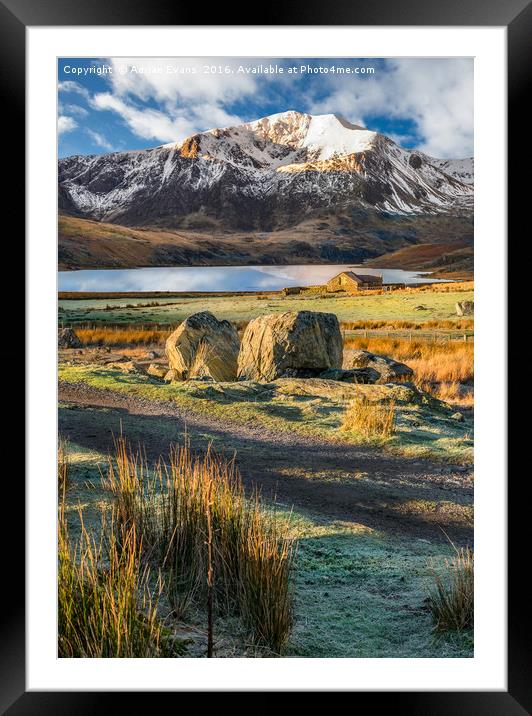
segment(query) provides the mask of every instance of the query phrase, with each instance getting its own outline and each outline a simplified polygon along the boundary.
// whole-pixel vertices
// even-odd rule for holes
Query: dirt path
[[[150,460],[167,455],[169,443],[181,439],[185,430],[190,434],[194,449],[203,449],[210,440],[227,454],[237,453],[238,464],[246,485],[258,484],[265,497],[275,496],[278,502],[303,508],[323,517],[357,523],[388,533],[435,540],[445,539],[441,527],[457,544],[472,543],[473,481],[471,471],[457,466],[396,456],[376,448],[367,448],[318,440],[299,435],[273,432],[257,425],[231,424],[183,410],[172,403],[161,403],[77,384],[59,383],[59,430],[75,443],[105,452],[112,448],[113,436],[121,431],[134,443],[142,443]]]

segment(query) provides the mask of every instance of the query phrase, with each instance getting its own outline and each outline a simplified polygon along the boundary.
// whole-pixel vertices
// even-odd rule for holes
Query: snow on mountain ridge
[[[60,199],[64,210],[100,220],[135,223],[166,216],[178,217],[193,213],[210,213],[234,223],[245,222],[244,217],[253,216],[258,226],[268,225],[275,213],[281,222],[293,220],[295,213],[302,216],[318,208],[356,205],[394,213],[435,213],[471,210],[473,199],[473,160],[452,160],[434,159],[416,150],[403,149],[384,135],[352,124],[334,114],[314,115],[288,111],[231,127],[217,128],[194,134],[180,142],[145,150],[87,157],[69,157],[59,161]]]

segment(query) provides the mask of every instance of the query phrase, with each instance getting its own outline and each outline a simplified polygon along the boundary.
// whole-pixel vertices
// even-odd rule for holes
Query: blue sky
[[[93,154],[146,148],[181,140],[199,131],[232,125],[291,109],[312,114],[335,113],[354,123],[384,133],[406,148],[416,148],[439,158],[473,156],[473,59],[377,59],[127,58],[83,59],[61,58],[58,62],[58,124],[60,157],[76,154]]]

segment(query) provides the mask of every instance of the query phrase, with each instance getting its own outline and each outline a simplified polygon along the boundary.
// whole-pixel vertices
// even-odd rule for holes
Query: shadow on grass
[[[187,425],[177,416],[133,414],[124,408],[70,407],[59,405],[59,430],[80,446],[106,453],[113,447],[113,436],[123,432],[133,445],[142,444],[149,460],[167,456],[170,443],[182,441],[185,431],[190,435],[193,449],[204,450],[210,441],[217,450],[230,454],[236,451],[238,463],[247,489],[257,484],[265,498],[274,497],[287,506],[296,505],[320,514],[392,534],[405,534],[441,541],[445,540],[442,527],[456,544],[470,543],[472,539],[472,485],[463,482],[451,483],[429,462],[395,457],[384,452],[343,444],[322,443],[274,442],[271,432],[264,435],[232,432],[230,427],[216,429],[199,418]]]

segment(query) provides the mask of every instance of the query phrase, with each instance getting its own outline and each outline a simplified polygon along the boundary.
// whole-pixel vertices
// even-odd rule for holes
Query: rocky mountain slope
[[[242,125],[198,133],[177,144],[170,144],[147,150],[64,158],[59,161],[59,212],[82,219],[130,227],[177,232],[198,232],[208,239],[248,232],[250,239],[268,242],[272,234],[296,231],[311,245],[311,260],[332,260],[322,246],[336,244],[341,237],[343,257],[357,260],[400,248],[406,242],[472,240],[473,159],[440,160],[417,151],[404,150],[386,136],[349,123],[336,115],[312,115],[289,111]],[[400,231],[406,218],[412,231],[407,236]],[[452,234],[445,231],[452,226]]]

